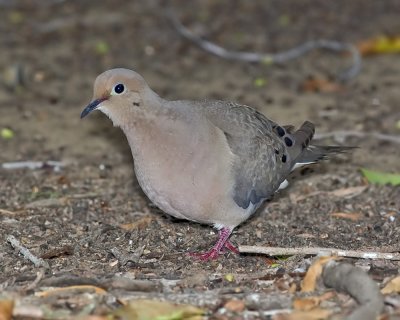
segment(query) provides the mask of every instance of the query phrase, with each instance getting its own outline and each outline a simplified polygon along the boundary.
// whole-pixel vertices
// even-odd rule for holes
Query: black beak
[[[98,107],[99,104],[104,101],[108,99],[106,98],[100,98],[102,99],[97,99],[93,101],[86,107],[85,108],[82,112],[80,116],[81,120],[83,118]]]

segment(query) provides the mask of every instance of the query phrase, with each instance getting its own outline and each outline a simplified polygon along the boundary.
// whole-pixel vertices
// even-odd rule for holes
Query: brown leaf
[[[306,298],[299,298],[294,300],[293,303],[293,308],[296,310],[308,311],[312,309],[313,309],[319,305],[320,301],[318,298],[319,297],[308,297]]]
[[[70,185],[71,182],[70,181],[67,176],[61,175],[63,176],[58,177],[57,182],[58,184],[65,185]]]
[[[340,212],[337,212],[329,214],[334,217],[339,218],[348,219],[354,221],[359,221],[363,216],[363,214],[359,213],[352,213]]]
[[[323,301],[327,300],[333,297],[336,294],[332,291],[329,291],[320,296],[315,296],[295,299],[293,302],[293,307],[295,310],[308,311],[315,308],[316,307]]]
[[[48,250],[40,255],[40,258],[45,259],[51,259],[56,258],[62,256],[68,255],[72,255],[74,252],[74,247],[70,245],[66,245],[61,247],[56,248],[52,248]]]
[[[14,306],[14,301],[12,300],[0,300],[0,320],[11,320]]]
[[[74,294],[78,294],[84,292],[93,292],[97,294],[105,294],[106,292],[104,289],[96,286],[90,285],[76,285],[74,286],[62,287],[58,288],[54,288],[44,291],[35,293],[35,296],[42,297],[46,297],[54,295],[69,293]]]
[[[342,91],[344,87],[338,83],[330,81],[330,80],[319,78],[312,78],[312,79],[305,80],[301,86],[301,89],[306,92],[325,92],[329,93]]]
[[[306,193],[302,192],[302,193],[298,195],[292,194],[289,196],[291,201],[291,202],[296,203],[300,201],[304,200],[311,197],[323,194],[325,194],[325,192],[321,191],[314,191],[312,192]]]
[[[24,211],[26,210],[11,211],[4,209],[0,209],[0,215],[5,215],[12,216],[22,213],[26,212]]]
[[[385,36],[381,36],[374,38],[365,40],[358,43],[357,47],[360,52],[360,54],[364,56],[377,54],[388,53],[400,53],[400,36],[395,36],[391,37]]]
[[[360,186],[345,188],[338,189],[333,191],[329,192],[329,194],[334,196],[341,197],[350,198],[358,195],[362,193],[367,187],[367,186],[363,185],[365,186]]]
[[[145,228],[152,222],[153,218],[154,217],[148,216],[147,215],[142,217],[136,221],[129,223],[119,225],[121,226],[119,227],[127,231],[131,231],[137,229],[143,229]]]
[[[152,319],[175,320],[201,320],[204,313],[202,309],[189,305],[182,305],[169,302],[141,299],[136,300],[132,300],[126,305],[118,309],[114,313],[114,315],[120,317],[118,318],[124,320],[133,319]]]
[[[224,307],[228,310],[232,311],[233,312],[241,312],[243,311],[245,307],[245,303],[242,300],[232,299],[228,301],[224,304]]]
[[[322,273],[323,267],[328,261],[332,260],[336,260],[336,258],[334,257],[328,256],[330,257],[323,257],[319,258],[311,265],[306,274],[301,285],[301,292],[311,292],[315,290],[316,286],[316,282],[318,278]]]
[[[296,283],[293,282],[290,286],[288,292],[291,293],[295,293],[297,291],[297,287]]]
[[[381,288],[382,295],[383,294],[400,293],[400,276],[397,276],[389,281],[385,286],[382,290]]]

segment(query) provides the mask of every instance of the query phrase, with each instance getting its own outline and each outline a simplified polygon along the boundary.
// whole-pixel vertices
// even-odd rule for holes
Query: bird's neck
[[[179,143],[179,140],[185,137],[180,137],[177,134],[183,126],[189,125],[181,112],[172,106],[171,103],[157,96],[150,99],[151,104],[144,99],[143,107],[135,110],[127,117],[121,126],[129,142],[134,159],[147,150],[149,152],[173,147],[171,144]]]

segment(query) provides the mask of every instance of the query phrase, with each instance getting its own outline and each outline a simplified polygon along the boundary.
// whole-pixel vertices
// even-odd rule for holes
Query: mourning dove
[[[330,154],[344,151],[347,147],[309,145],[314,133],[314,125],[306,120],[296,132],[292,126],[280,126],[252,108],[231,102],[221,101],[191,101],[187,100],[169,101],[158,96],[147,84],[141,75],[131,70],[119,68],[106,71],[98,76],[94,84],[94,92],[93,101],[81,112],[81,119],[94,110],[100,110],[110,118],[115,126],[120,126],[126,136],[132,152],[137,180],[147,197],[162,210],[174,217],[212,225],[219,230],[219,239],[208,252],[192,254],[202,260],[215,259],[225,249],[238,253],[237,249],[229,240],[232,230],[251,216],[262,203],[287,184],[286,179],[292,170],[299,165],[317,162]]]

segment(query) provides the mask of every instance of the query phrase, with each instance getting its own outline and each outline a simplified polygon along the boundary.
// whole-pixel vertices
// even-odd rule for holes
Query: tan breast
[[[239,207],[235,204],[231,195],[234,182],[231,170],[234,155],[231,153],[223,132],[206,121],[202,122],[196,121],[190,124],[174,119],[166,119],[154,125],[141,123],[128,137],[135,163],[135,170],[139,183],[146,194],[160,209],[173,216],[203,223],[230,225],[237,225],[249,216]]]

